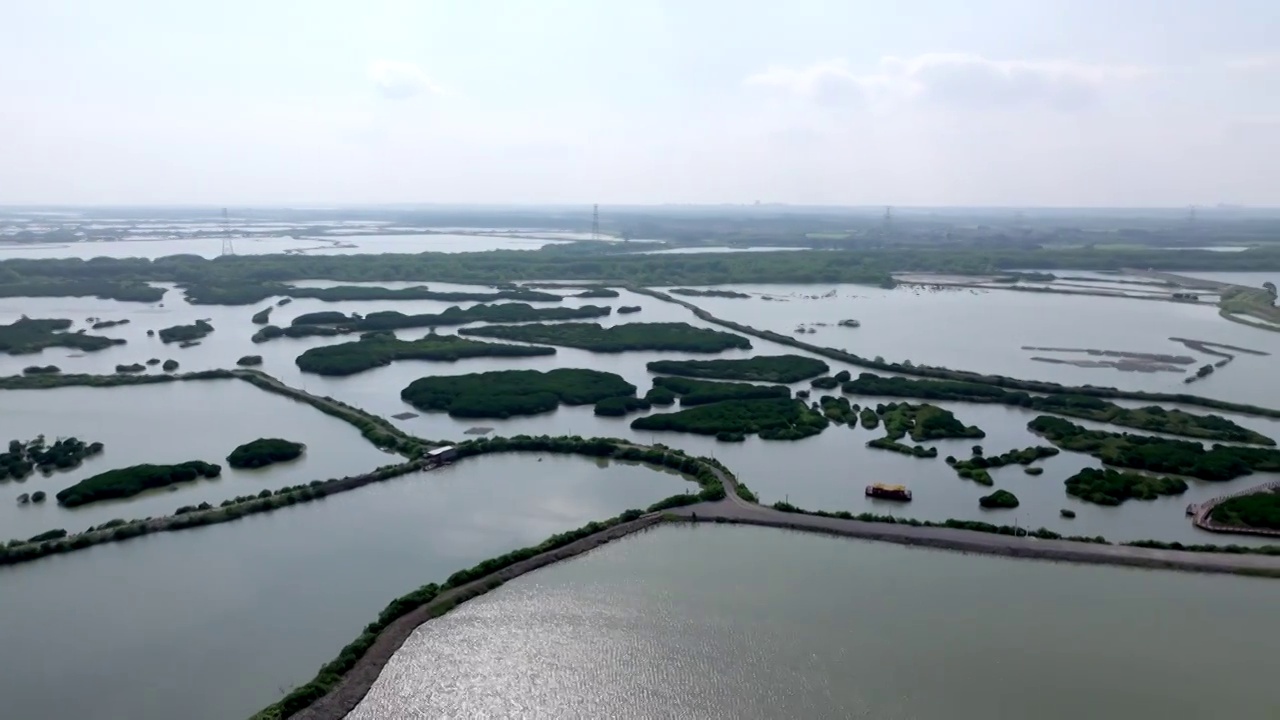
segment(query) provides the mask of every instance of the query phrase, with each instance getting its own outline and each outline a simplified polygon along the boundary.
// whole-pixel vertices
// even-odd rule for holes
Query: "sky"
[[[912,206],[1093,206],[1280,205],[1280,3],[1275,0],[836,0],[268,0],[191,3],[168,0],[44,0],[0,3],[0,204],[127,204],[296,205],[388,203],[771,203]]]

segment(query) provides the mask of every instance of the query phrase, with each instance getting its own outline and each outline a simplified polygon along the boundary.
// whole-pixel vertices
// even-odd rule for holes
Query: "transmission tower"
[[[884,237],[886,238],[890,237],[892,230],[892,221],[893,219],[891,206],[886,206],[885,209],[882,221],[882,229]]]
[[[591,237],[592,241],[598,241],[600,238],[598,203],[593,206]]]
[[[1192,226],[1196,225],[1197,215],[1197,210],[1196,206],[1192,205],[1188,207],[1186,219],[1187,225]]]
[[[221,255],[226,256],[230,256],[235,254],[232,240],[228,209],[222,208],[222,225],[223,233],[221,251]]]

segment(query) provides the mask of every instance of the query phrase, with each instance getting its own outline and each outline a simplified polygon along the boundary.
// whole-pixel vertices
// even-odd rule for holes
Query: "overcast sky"
[[[549,0],[217,0],[10,0],[0,6],[0,204],[205,203],[220,205],[411,202],[561,203],[770,202],[861,205],[1030,205],[1175,206],[1223,202],[1280,206],[1280,0]]]

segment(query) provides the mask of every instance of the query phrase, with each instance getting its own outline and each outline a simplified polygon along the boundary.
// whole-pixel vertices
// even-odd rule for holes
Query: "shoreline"
[[[393,656],[420,626],[449,612],[460,603],[479,597],[522,575],[577,556],[640,531],[671,521],[755,526],[942,550],[1033,560],[1119,566],[1139,569],[1232,574],[1280,579],[1280,556],[1194,552],[997,535],[970,530],[869,522],[786,512],[752,504],[729,492],[724,500],[680,507],[613,526],[559,548],[552,549],[442,593],[389,624],[378,635],[372,646],[328,692],[304,709],[288,717],[304,720],[342,720],[363,700]],[[273,706],[254,716],[254,720],[268,720]]]

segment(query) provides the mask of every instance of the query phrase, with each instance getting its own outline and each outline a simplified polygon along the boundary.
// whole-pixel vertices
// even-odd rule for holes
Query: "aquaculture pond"
[[[245,718],[311,677],[383,609],[388,601],[428,582],[440,582],[457,570],[570,529],[696,487],[678,475],[632,464],[596,462],[565,456],[512,454],[481,457],[435,471],[410,475],[328,499],[205,528],[149,536],[0,569],[0,636],[6,640],[0,658],[0,696],[4,697],[6,718],[146,720]],[[104,668],[127,668],[128,672],[104,672]]]
[[[834,717],[1076,720],[1080,718],[1157,717],[1178,720],[1212,717],[1272,717],[1280,708],[1269,682],[1274,636],[1258,629],[1270,625],[1280,589],[1274,581],[1002,559],[757,528],[698,526],[651,530],[516,580],[419,628],[398,651],[349,720],[407,717],[705,718],[719,720]],[[1186,638],[1188,617],[1212,642],[1189,647]]]

